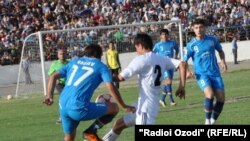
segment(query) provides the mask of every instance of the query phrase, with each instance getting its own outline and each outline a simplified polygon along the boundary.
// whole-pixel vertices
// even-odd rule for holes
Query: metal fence
[[[136,34],[142,32],[148,33],[152,38],[154,42],[159,41],[159,33],[162,28],[167,28],[171,31],[170,34],[171,38],[178,42],[180,41],[179,22],[169,21],[165,21],[161,22],[156,22],[139,24],[127,25],[117,25],[105,27],[95,27],[80,29],[73,29],[69,31],[57,30],[59,31],[42,31],[42,41],[45,61],[48,61],[57,59],[56,52],[57,48],[66,48],[68,53],[68,59],[75,55],[82,56],[82,51],[87,44],[93,43],[97,43],[102,46],[104,51],[106,51],[108,47],[108,42],[114,42],[117,49],[119,53],[134,52],[135,50],[133,43],[133,39]],[[38,36],[34,34],[34,35],[30,36],[26,42],[24,46],[24,55],[30,55],[32,61],[40,61],[39,50]]]
[[[166,28],[170,29],[171,38],[175,40],[179,43],[179,32],[177,24],[172,23],[167,25],[159,24],[153,24],[139,27],[135,27],[131,26],[131,27],[113,29],[103,30],[90,31],[89,33],[83,33],[68,35],[61,36],[59,39],[59,44],[55,41],[49,42],[51,41],[45,41],[47,48],[44,50],[48,53],[46,59],[48,60],[52,60],[56,57],[55,53],[56,48],[60,47],[62,44],[68,48],[68,52],[72,57],[74,50],[79,50],[83,47],[90,43],[99,43],[105,51],[107,48],[108,42],[112,41],[115,42],[117,49],[119,53],[134,52],[135,50],[133,46],[133,38],[136,33],[141,32],[145,32],[151,35],[152,39],[153,39],[154,43],[160,40],[159,32],[161,28]],[[250,40],[250,26],[233,26],[235,27],[213,28],[208,28],[207,33],[209,35],[213,35],[217,37],[221,43],[226,42],[231,42],[234,35],[237,35],[238,39],[242,41],[243,40]],[[183,38],[183,45],[185,46],[188,41],[195,35],[191,30],[187,30],[182,32]]]
[[[247,40],[249,40],[250,38],[250,27],[249,25],[247,26],[235,26],[229,27],[217,28],[209,27],[207,31],[208,36],[209,35],[213,35],[217,37],[221,43],[226,42],[231,42],[233,37],[234,36],[236,35],[240,41]],[[187,43],[194,35],[194,34],[190,29],[186,31],[184,31],[184,36],[185,38]]]

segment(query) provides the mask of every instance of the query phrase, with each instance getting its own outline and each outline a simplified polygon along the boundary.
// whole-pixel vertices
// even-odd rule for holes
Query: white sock
[[[104,141],[116,141],[116,139],[117,139],[119,135],[115,133],[114,132],[112,129],[102,138],[103,140]]]
[[[205,125],[210,125],[211,123],[210,124],[210,119],[206,119],[205,121]]]
[[[213,125],[215,124],[216,120],[212,118],[210,120],[210,124]]]

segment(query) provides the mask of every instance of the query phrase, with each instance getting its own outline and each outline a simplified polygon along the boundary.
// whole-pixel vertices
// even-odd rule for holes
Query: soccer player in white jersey
[[[114,141],[125,128],[136,125],[151,125],[155,124],[155,121],[159,111],[159,101],[161,86],[160,88],[162,76],[164,71],[169,69],[180,68],[180,83],[175,95],[181,98],[185,98],[185,93],[186,71],[186,63],[181,61],[170,58],[163,56],[158,55],[152,52],[153,44],[152,40],[150,36],[144,33],[136,34],[134,41],[135,46],[138,56],[132,60],[128,66],[120,73],[116,79],[119,81],[123,81],[135,75],[138,75],[139,94],[138,101],[136,108],[137,108],[136,113],[131,113],[126,115],[122,118],[117,120],[114,126],[103,138],[104,141]]]
[[[225,99],[224,83],[220,73],[220,70],[215,53],[217,51],[220,57],[221,61],[221,66],[224,71],[228,70],[227,69],[227,65],[225,59],[225,55],[221,45],[216,37],[212,36],[206,35],[206,25],[204,20],[200,19],[196,19],[192,24],[194,32],[196,36],[188,43],[186,48],[187,52],[184,57],[184,60],[187,61],[192,57],[194,67],[194,71],[195,77],[200,88],[203,92],[205,96],[204,105],[205,117],[206,117],[205,121],[205,125],[214,124],[217,119],[222,111]],[[214,105],[214,97],[216,101]]]
[[[119,110],[118,105],[126,111],[129,112],[134,112],[135,108],[131,106],[126,105],[123,101],[121,97],[119,92],[113,84],[112,77],[110,72],[107,66],[101,61],[101,57],[103,53],[102,49],[99,45],[95,44],[91,44],[85,47],[84,53],[84,57],[78,59],[74,59],[64,66],[52,74],[49,79],[48,86],[48,93],[47,97],[42,101],[47,105],[53,105],[53,94],[57,78],[62,77],[66,77],[65,87],[60,95],[59,104],[60,110],[60,114],[62,121],[62,125],[65,136],[64,137],[64,141],[74,141],[76,134],[76,130],[80,122],[89,120],[96,119],[92,125],[83,132],[84,136],[90,141],[101,141],[97,134],[97,130],[106,124],[112,121],[112,120]],[[107,89],[117,102],[118,103],[103,103],[103,104],[92,102],[90,101],[95,90],[103,81]]]

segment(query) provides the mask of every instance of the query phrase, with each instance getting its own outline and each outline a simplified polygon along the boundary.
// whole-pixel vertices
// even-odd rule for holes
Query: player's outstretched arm
[[[176,97],[177,95],[180,99],[184,98],[185,100],[185,91],[186,77],[187,63],[183,61],[182,61],[179,66],[180,79],[179,86],[176,92]]]
[[[116,75],[114,76],[113,77],[113,81],[118,82],[125,81],[125,79],[120,75]]]
[[[46,97],[43,101],[44,104],[48,105],[52,105],[53,103],[53,99],[54,91],[56,83],[56,81],[60,76],[59,72],[57,72],[53,73],[49,78],[48,85],[48,93]]]

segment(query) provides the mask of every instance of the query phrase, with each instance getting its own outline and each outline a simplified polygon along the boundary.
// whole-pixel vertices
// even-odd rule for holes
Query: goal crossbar
[[[138,27],[154,25],[166,25],[171,23],[175,23],[178,25],[179,35],[180,58],[181,57],[180,59],[183,60],[183,44],[182,25],[180,20],[175,20],[173,21],[164,21],[154,22],[138,23],[132,24],[114,25],[104,26],[88,27],[71,29],[55,30],[41,31],[34,33],[31,34],[26,37],[23,43],[23,48],[21,54],[21,59],[22,61],[23,60],[24,52],[25,45],[29,37],[30,38],[32,36],[37,36],[38,38],[40,53],[40,55],[42,72],[43,84],[42,82],[43,87],[43,91],[44,95],[47,95],[47,91],[45,69],[45,65],[44,61],[45,61],[44,57],[43,42],[42,35],[47,34],[54,33],[71,32],[88,31],[92,30],[109,29],[121,28],[132,27]],[[16,96],[18,96],[18,91],[20,80],[21,66],[21,62],[20,60],[19,70],[18,75],[16,92]]]

